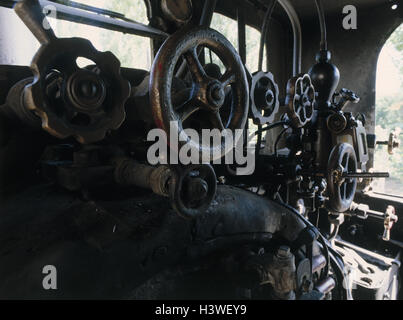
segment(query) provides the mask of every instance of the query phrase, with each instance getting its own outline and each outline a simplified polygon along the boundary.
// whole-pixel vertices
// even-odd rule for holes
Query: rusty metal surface
[[[41,7],[51,6],[55,7],[58,13],[58,19],[60,19],[72,22],[95,26],[107,29],[145,37],[158,38],[167,38],[168,34],[158,29],[128,19],[121,15],[117,17],[112,17],[110,12],[104,10],[100,11],[98,9],[98,14],[93,12],[93,10],[88,10],[88,6],[83,6],[84,10],[53,1],[39,0],[38,2]],[[4,0],[0,5],[9,8],[14,8],[19,1],[11,0],[4,3]]]
[[[191,0],[181,1],[166,0],[162,0],[160,5],[163,12],[167,19],[180,24],[184,24],[190,21],[193,15],[193,6]]]
[[[108,131],[119,128],[125,118],[124,104],[129,95],[130,87],[127,80],[123,79],[120,73],[120,63],[112,53],[108,52],[102,53],[97,51],[88,40],[76,38],[69,39],[57,39],[48,44],[42,46],[33,59],[31,67],[34,74],[34,82],[26,87],[24,95],[26,108],[34,111],[42,120],[42,127],[56,137],[63,138],[73,136],[82,143],[92,143],[103,139]],[[84,57],[93,61],[96,65],[96,69],[88,70],[79,68],[75,62],[78,57]],[[62,102],[55,99],[55,94],[60,91],[63,98]],[[48,81],[53,75],[53,82]],[[87,90],[85,86],[90,86]]]
[[[248,96],[249,91],[244,68],[239,56],[227,39],[216,31],[204,27],[199,28],[184,28],[173,35],[162,45],[153,63],[150,80],[150,102],[156,126],[164,130],[170,139],[170,124],[174,121],[178,122],[177,135],[183,131],[185,121],[195,113],[201,111],[205,112],[212,127],[221,130],[228,128],[232,130],[244,128],[248,114],[249,102]],[[182,55],[186,59],[192,78],[192,82],[186,90],[187,97],[174,106],[171,88],[176,66]],[[212,49],[220,58],[229,72],[225,73],[219,80],[208,77],[199,60],[197,48],[203,46]],[[215,146],[215,150],[203,145],[198,141],[193,141],[190,145],[202,158],[202,152],[210,156],[210,160],[220,158],[227,152],[222,141],[222,146]],[[220,111],[225,99],[225,89],[231,85],[234,100],[232,107],[231,118],[223,119]],[[179,148],[187,142],[179,142]]]
[[[214,205],[203,216],[199,217],[195,228],[191,222],[181,218],[171,210],[168,202],[163,198],[148,194],[140,195],[134,200],[130,197],[116,201],[101,200],[85,202],[74,196],[55,192],[51,186],[42,186],[28,189],[2,205],[3,218],[0,224],[2,247],[0,253],[5,262],[0,265],[0,274],[8,279],[0,285],[0,296],[11,298],[125,298],[136,288],[153,276],[169,267],[184,263],[186,259],[199,260],[222,246],[228,250],[236,250],[241,242],[250,244],[250,240],[239,238],[237,236],[250,234],[251,238],[259,243],[259,235],[279,232],[291,240],[299,229],[305,227],[296,221],[294,229],[289,226],[294,214],[271,202],[244,191],[227,187],[219,187]],[[44,291],[39,280],[42,274],[34,271],[42,264],[52,264],[58,267],[62,275],[59,285],[63,289],[53,293]],[[209,247],[216,241],[212,250],[201,250]],[[247,216],[241,209],[249,208]],[[79,281],[81,285],[76,282],[84,277],[86,281]],[[262,237],[261,244],[268,243]],[[34,212],[29,209],[33,207],[38,209]],[[19,205],[22,199],[25,206]]]
[[[348,144],[339,144],[333,149],[329,158],[328,169],[328,181],[329,203],[331,210],[335,210],[337,212],[343,212],[349,209],[355,195],[357,183],[357,179],[353,178],[343,178],[342,176],[343,172],[355,172],[357,168],[357,162],[355,152],[352,146]]]
[[[278,86],[274,80],[274,76],[270,72],[266,73],[262,72],[258,72],[252,76],[252,82],[250,92],[251,100],[250,107],[250,111],[255,124],[263,125],[267,123],[273,123],[276,116],[279,110],[280,105],[279,98],[279,90]]]
[[[324,294],[328,294],[334,288],[336,284],[333,278],[331,277],[327,278],[327,279],[320,283],[316,286],[316,290]]]
[[[309,123],[314,115],[315,92],[315,88],[313,87],[312,82],[308,74],[295,77],[289,80],[287,87],[287,94],[286,101],[287,113],[294,127],[299,128],[304,126]]]
[[[16,5],[15,10],[42,45],[31,66],[34,78],[29,70],[9,67],[0,70],[0,176],[10,181],[0,181],[0,199],[6,213],[0,223],[0,254],[7,262],[0,266],[0,275],[8,279],[0,288],[0,296],[27,297],[50,297],[45,292],[38,293],[39,276],[32,276],[30,272],[46,259],[65,268],[63,284],[68,289],[52,298],[121,297],[177,297],[177,289],[190,279],[196,283],[202,279],[199,272],[207,274],[209,281],[202,281],[207,292],[215,291],[214,282],[223,283],[227,298],[247,287],[252,298],[259,298],[257,291],[264,292],[263,298],[286,299],[351,298],[351,290],[342,286],[347,270],[340,255],[334,249],[334,241],[340,237],[353,238],[371,224],[354,220],[364,215],[351,214],[347,220],[341,213],[349,208],[356,191],[358,178],[376,178],[387,174],[365,172],[371,161],[367,148],[365,115],[352,116],[350,102],[359,103],[358,95],[347,89],[336,90],[340,75],[337,67],[330,62],[325,18],[320,9],[321,42],[316,64],[308,74],[293,77],[288,84],[285,110],[287,114],[280,118],[280,91],[271,73],[258,73],[252,78],[244,65],[247,52],[244,37],[247,23],[259,28],[267,2],[258,0],[230,5],[214,1],[147,1],[150,25],[161,29],[137,25],[121,15],[88,7],[82,10],[97,11],[101,16],[91,22],[114,29],[131,28],[131,32],[152,37],[156,56],[151,70],[120,69],[120,62],[111,53],[99,53],[85,39],[57,39],[51,29],[43,29],[41,6],[49,1],[23,1]],[[244,129],[249,118],[259,125],[270,123],[260,133],[280,125],[285,127],[275,141],[258,139],[257,148],[274,143],[274,155],[260,155],[254,174],[248,177],[229,177],[229,170],[218,165],[153,167],[147,164],[147,132],[156,127],[171,135],[170,121],[179,120],[175,135],[187,128]],[[292,64],[295,76],[301,68],[301,25],[291,2],[279,0],[280,6],[273,13],[278,49],[270,40],[270,60],[274,60],[277,81],[288,80]],[[360,240],[363,247],[394,253],[390,248],[400,242],[394,239],[398,214],[390,208],[384,217],[384,244],[377,240],[378,229]],[[224,36],[208,28],[215,10],[238,18],[240,56]],[[206,150],[212,160],[224,156],[223,144],[212,147],[201,145],[199,141],[189,141],[200,156]],[[226,69],[223,73],[219,63],[205,63],[205,50],[211,50],[218,56]],[[96,64],[80,70],[74,62],[79,55],[91,59]],[[71,261],[78,261],[89,283],[74,285],[83,274]],[[329,43],[339,53],[335,60],[339,66],[341,43]],[[75,11],[62,7],[62,15],[78,16]],[[398,142],[392,137],[387,143],[391,152]],[[83,11],[80,17],[89,22],[92,14]],[[252,7],[259,12],[252,19],[248,14]],[[354,68],[340,68],[343,77]],[[27,289],[24,293],[17,285],[21,280]],[[280,55],[286,66],[277,66]],[[40,125],[51,135],[45,136],[40,130]],[[46,177],[56,185],[44,185]],[[282,24],[288,16],[292,26]],[[21,194],[17,195],[12,185],[17,185]],[[160,43],[168,34],[172,34],[164,44]],[[123,20],[118,23],[105,15]],[[309,38],[308,53],[313,46]],[[374,126],[370,116],[369,127]]]

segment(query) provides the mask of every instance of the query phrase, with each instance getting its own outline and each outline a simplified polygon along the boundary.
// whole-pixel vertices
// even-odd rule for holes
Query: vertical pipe
[[[319,19],[321,35],[320,50],[323,51],[327,51],[328,47],[327,46],[327,32],[325,15],[322,1],[320,0],[315,0],[315,4],[317,9]]]
[[[293,31],[293,47],[294,45],[293,54],[293,77],[301,73],[301,67],[302,45],[302,34],[300,21],[298,16],[294,8],[289,0],[277,0],[283,8],[287,14],[290,20]]]
[[[239,54],[244,65],[245,63],[246,65],[246,35],[245,18],[244,11],[238,8],[237,11],[238,32],[238,43],[239,49],[238,47]]]
[[[206,27],[210,26],[213,15],[216,7],[217,1],[218,0],[205,0],[201,17],[200,22],[200,26],[206,26]]]
[[[263,66],[263,62],[264,48],[265,44],[267,41],[267,37],[269,25],[273,11],[277,2],[277,0],[272,0],[266,12],[263,22],[261,31],[261,35],[259,51],[258,70],[262,72]]]

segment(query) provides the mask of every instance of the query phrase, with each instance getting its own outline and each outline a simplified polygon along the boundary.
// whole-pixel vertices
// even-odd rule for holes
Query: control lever
[[[396,148],[397,150],[400,146],[400,140],[398,139],[398,135],[396,131],[394,131],[390,133],[388,141],[377,141],[376,144],[379,145],[384,145],[388,146],[388,153],[391,155],[393,155]]]
[[[390,231],[395,223],[398,221],[398,217],[395,212],[395,208],[392,206],[388,206],[385,213],[380,212],[369,209],[369,206],[365,204],[358,204],[353,202],[350,207],[349,211],[347,213],[355,216],[361,219],[366,219],[369,217],[375,218],[383,221],[384,225],[384,232],[382,238],[385,241],[390,241]]]
[[[350,102],[356,104],[360,101],[360,97],[357,94],[350,90],[343,88],[342,88],[339,93],[338,93],[334,96],[338,96],[341,98],[340,99],[336,105],[339,110],[343,110]]]
[[[350,179],[355,178],[360,179],[364,179],[383,178],[389,178],[390,176],[391,175],[387,172],[346,172],[341,175],[341,178]]]
[[[394,245],[403,249],[403,242],[391,239],[388,241],[388,242]]]
[[[398,221],[398,218],[396,214],[395,213],[395,208],[392,206],[388,206],[388,207],[385,213],[384,226],[383,240],[385,241],[389,241],[390,239],[390,231],[394,224],[395,223]]]

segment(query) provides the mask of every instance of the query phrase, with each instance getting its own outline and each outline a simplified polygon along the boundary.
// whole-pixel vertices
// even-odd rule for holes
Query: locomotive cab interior
[[[0,0],[0,299],[148,299],[397,300],[402,298],[401,283],[403,182],[400,131],[403,127],[403,28],[403,2],[388,0],[111,0]],[[57,290],[52,290],[52,280],[45,275],[57,270]],[[382,101],[382,88],[391,92]],[[384,61],[392,70],[381,70]],[[389,56],[382,56],[387,47]]]

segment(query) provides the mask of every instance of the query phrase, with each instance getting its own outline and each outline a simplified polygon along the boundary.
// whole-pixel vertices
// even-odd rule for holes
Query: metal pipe
[[[328,293],[335,288],[336,284],[334,279],[331,277],[329,277],[316,285],[315,289],[320,292],[324,294],[326,294]]]
[[[173,174],[167,166],[154,167],[138,163],[130,159],[124,158],[119,159],[116,159],[112,162],[116,165],[114,175],[115,182],[121,185],[137,186],[141,188],[150,189],[156,194],[167,197],[169,196],[168,183]]]
[[[90,25],[106,29],[139,36],[153,38],[164,38],[168,37],[168,34],[158,29],[136,22],[118,20],[110,17],[85,11],[50,1],[44,0],[39,0],[40,8],[51,7],[55,8],[57,15],[57,19],[83,24]],[[11,1],[7,1],[5,2],[0,2],[0,6],[10,8],[21,2],[19,1],[12,1],[13,5],[11,7]]]
[[[218,0],[205,0],[201,17],[200,22],[200,26],[204,26],[209,27],[211,23],[214,12],[216,7],[217,1]]]
[[[246,35],[245,20],[245,16],[244,11],[238,8],[237,11],[238,34],[238,48],[239,54],[244,65],[245,63],[246,65]]]
[[[50,42],[56,39],[56,36],[51,28],[45,29],[42,23],[46,20],[46,16],[42,13],[42,8],[37,0],[26,0],[18,2],[14,7],[14,10],[19,17],[24,23],[32,33],[35,37],[41,44],[45,44]]]
[[[209,27],[211,23],[214,12],[216,6],[217,0],[206,0],[204,4],[201,18],[199,24],[201,26]],[[186,61],[183,61],[179,67],[177,72],[175,76],[180,78],[181,77],[182,77],[186,69]],[[204,52],[204,48],[198,48],[198,55],[199,57],[202,52]]]
[[[348,276],[344,268],[344,264],[342,258],[339,253],[332,248],[332,244],[322,235],[319,233],[318,241],[322,244],[324,250],[327,252],[326,255],[328,258],[327,267],[329,264],[332,266],[335,275],[339,283],[342,283]],[[293,212],[295,216],[308,226],[314,229],[317,229],[311,222],[302,215],[293,207],[285,203],[278,203],[283,207],[288,209]],[[353,300],[352,294],[350,288],[344,288],[340,287],[340,293],[343,298],[349,300]],[[326,274],[328,273],[326,270]]]
[[[326,265],[327,264],[326,257],[323,255],[317,255],[312,258],[312,273],[314,273],[318,272],[323,269]]]
[[[386,172],[353,172],[351,173],[344,173],[342,174],[342,178],[360,178],[364,179],[377,178],[389,178],[390,176],[390,174]]]
[[[136,22],[122,21],[108,17],[76,9],[65,5],[59,4],[45,0],[40,0],[41,7],[54,6],[60,18],[70,21],[102,27],[113,30],[145,37],[156,38],[166,38],[168,34],[158,29]]]
[[[88,5],[73,1],[67,0],[49,0],[49,1],[65,5],[79,9],[99,14],[101,14],[109,16],[113,18],[123,19],[127,19],[124,14],[104,9],[103,9]]]
[[[276,4],[278,0],[272,0],[268,8],[264,17],[264,18],[261,31],[260,45],[259,50],[258,67],[258,71],[262,71],[263,67],[263,62],[264,48],[266,41],[267,36],[269,27],[269,23]]]
[[[318,14],[320,26],[321,33],[321,37],[320,50],[323,51],[327,51],[328,47],[327,46],[327,32],[326,23],[325,14],[322,1],[320,0],[315,0],[315,2]]]
[[[295,10],[293,6],[289,0],[277,0],[279,4],[283,7],[289,18],[292,27],[293,33],[293,77],[301,73],[302,47],[302,34],[300,21],[298,15]]]

